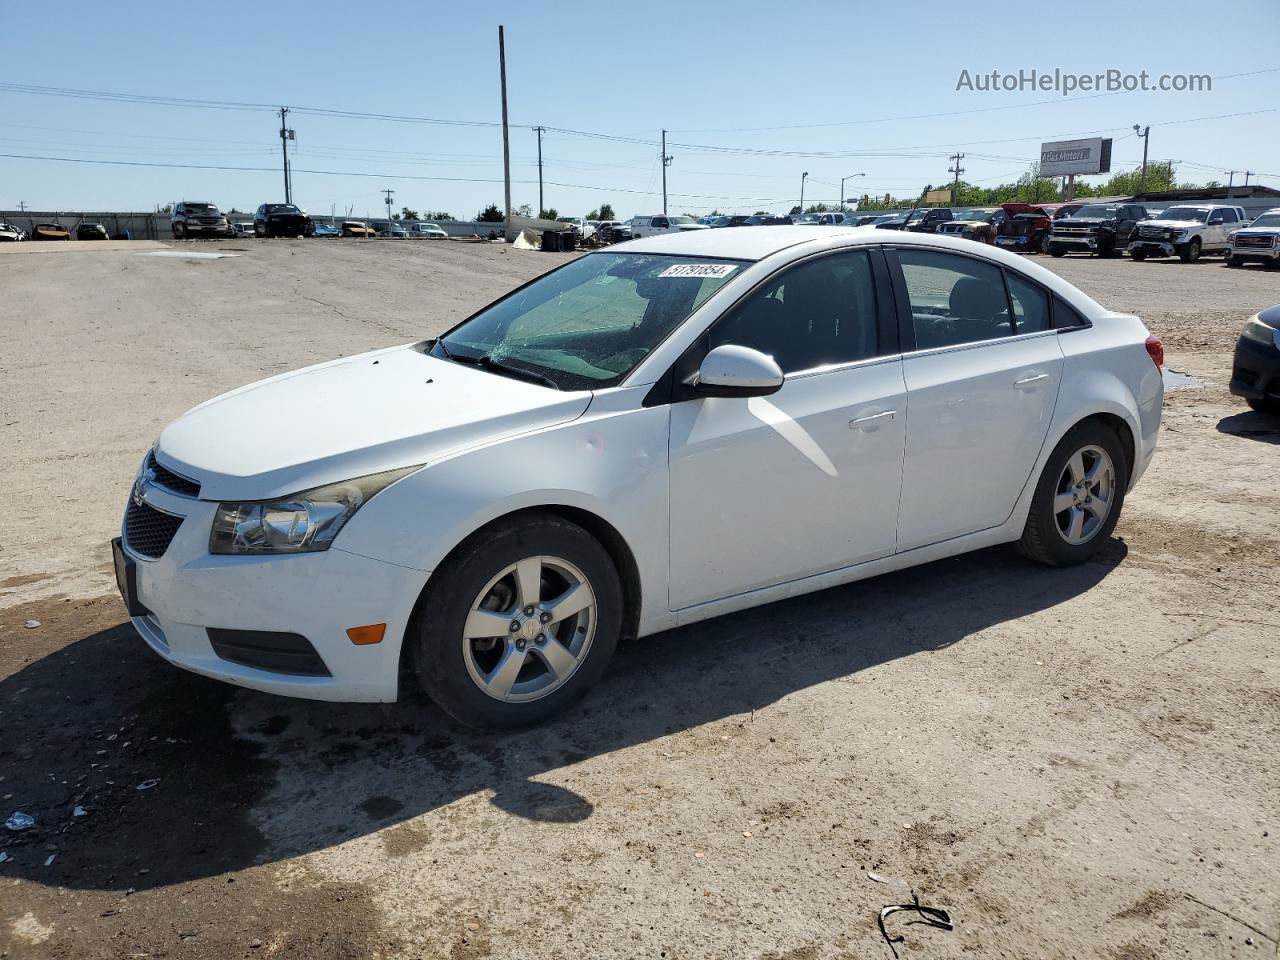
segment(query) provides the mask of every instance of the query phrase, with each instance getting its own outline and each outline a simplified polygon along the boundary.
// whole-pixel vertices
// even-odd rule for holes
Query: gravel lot
[[[1274,958],[1280,933],[1280,657],[1278,424],[1226,394],[1233,340],[1246,316],[1280,298],[1280,273],[1221,265],[1067,259],[1042,261],[1112,308],[1138,313],[1166,343],[1169,364],[1203,384],[1167,395],[1162,447],[1099,560],[1071,571],[1041,570],[997,548],[656,636],[623,650],[602,687],[571,715],[538,730],[496,737],[458,730],[416,695],[392,706],[309,704],[238,690],[168,668],[125,627],[105,548],[140,458],[165,422],[218,391],[305,363],[432,335],[502,291],[566,258],[484,244],[231,241],[174,245],[183,250],[240,254],[223,260],[138,256],[138,248],[1,255],[0,486],[10,494],[0,533],[0,818],[20,809],[38,818],[34,829],[0,832],[0,955],[12,957],[590,958],[891,958],[875,920],[881,905],[919,900],[951,912],[953,932],[889,919],[902,957]]]

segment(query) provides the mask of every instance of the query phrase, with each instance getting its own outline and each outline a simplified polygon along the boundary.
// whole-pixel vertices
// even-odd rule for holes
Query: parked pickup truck
[[[1225,252],[1228,248],[1228,234],[1238,229],[1246,219],[1242,207],[1214,204],[1188,204],[1168,207],[1155,219],[1142,222],[1133,233],[1128,249],[1133,260],[1143,260],[1150,256],[1178,257],[1184,262],[1194,262],[1204,253]]]
[[[1110,257],[1127,248],[1132,234],[1139,222],[1149,216],[1144,206],[1132,203],[1110,203],[1106,204],[1087,204],[1068,216],[1054,221],[1048,243],[1049,254],[1057,258],[1071,252],[1095,253],[1102,257]]]
[[[1226,255],[1226,264],[1230,267],[1238,267],[1249,261],[1257,261],[1268,266],[1280,266],[1280,208],[1274,208],[1263,213],[1248,225],[1229,234]]]

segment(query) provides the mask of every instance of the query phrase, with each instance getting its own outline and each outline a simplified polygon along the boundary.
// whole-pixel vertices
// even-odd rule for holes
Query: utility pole
[[[541,126],[537,126],[533,128],[537,136],[538,167],[539,189],[539,197],[538,212],[537,216],[541,219],[544,208],[543,187],[542,136],[545,131],[545,127]]]
[[[664,128],[661,132],[661,152],[662,170],[663,216],[667,215],[667,182],[666,169],[671,164],[673,157],[667,154],[666,149],[666,135],[667,131]]]
[[[1248,185],[1249,177],[1255,173],[1251,171],[1247,170],[1244,173],[1244,186],[1247,187]]]
[[[20,212],[25,212],[26,206],[25,201],[19,201],[19,208]]]
[[[1226,198],[1230,199],[1232,195],[1232,191],[1235,173],[1239,171],[1233,170],[1229,170],[1229,181]]]
[[[807,171],[802,173],[799,208],[799,215],[803,217],[804,211],[804,196],[805,182],[809,174]]]
[[[280,135],[282,146],[282,164],[285,192],[285,203],[291,203],[291,189],[289,165],[287,146],[288,141],[297,139],[295,130],[287,128],[286,119],[290,109],[282,106],[279,111],[281,122]]]
[[[960,152],[948,158],[953,162],[953,166],[948,168],[948,172],[953,172],[953,186],[951,203],[957,203],[958,184],[960,176],[965,171],[960,162],[965,158],[965,153]]]
[[[385,196],[385,202],[387,209],[388,229],[390,229],[390,222],[392,218],[392,195],[396,192],[392,189],[384,189],[380,192],[383,192]]]
[[[1150,126],[1147,125],[1144,130],[1140,125],[1136,124],[1132,126],[1136,135],[1142,137],[1144,141],[1143,157],[1139,193],[1141,194],[1146,192],[1147,178],[1147,164]]]
[[[505,208],[504,240],[510,242],[512,237],[511,181],[507,92],[505,61],[505,50],[504,27],[500,24],[498,30],[503,143],[504,165],[504,186]]]

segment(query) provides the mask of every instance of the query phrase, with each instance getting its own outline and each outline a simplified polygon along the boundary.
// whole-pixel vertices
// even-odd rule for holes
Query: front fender
[[[648,387],[603,391],[594,397],[587,412],[577,420],[473,448],[432,463],[392,485],[367,503],[342,531],[334,545],[346,551],[422,571],[433,571],[458,544],[489,522],[516,511],[543,506],[567,506],[593,513],[617,530],[633,554],[641,578],[642,622],[649,612],[666,614],[667,598],[669,517],[667,448],[669,429],[669,407],[642,407],[640,401]]]

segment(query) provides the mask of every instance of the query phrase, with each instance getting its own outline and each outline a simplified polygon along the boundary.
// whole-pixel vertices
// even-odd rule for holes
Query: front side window
[[[667,218],[663,217],[653,218],[653,226],[656,228],[665,228],[669,226]]]
[[[870,358],[877,355],[875,294],[867,251],[854,251],[817,258],[785,270],[724,317],[709,331],[709,348],[730,344],[749,347],[773,357],[785,374]]]
[[[922,350],[982,341],[1011,336],[1013,331],[1001,270],[993,265],[958,255],[927,250],[899,249],[898,253],[912,314],[917,349]]]
[[[693,257],[599,253],[582,257],[546,275],[477,314],[437,341],[431,355],[501,369],[500,365],[543,376],[562,389],[593,389],[617,384],[700,305],[741,270],[743,262]]]

